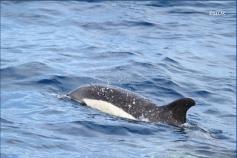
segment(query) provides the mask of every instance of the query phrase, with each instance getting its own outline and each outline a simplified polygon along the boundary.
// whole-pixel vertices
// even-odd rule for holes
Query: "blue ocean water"
[[[235,1],[159,1],[127,1],[117,1],[113,2],[105,1],[24,1],[1,1],[1,158],[35,158],[96,157],[100,158],[109,157],[117,158],[126,157],[152,157],[161,158],[168,157],[203,158],[210,157],[225,158],[236,157],[236,29],[236,16]],[[72,101],[59,99],[57,95],[62,95],[84,84],[99,83],[115,85],[130,90],[148,98],[161,105],[165,104],[182,97],[192,97],[198,104],[187,112],[188,123],[183,127],[175,127],[163,124],[135,122],[111,116],[86,107]],[[224,11],[225,15],[216,16],[209,15],[209,11]]]

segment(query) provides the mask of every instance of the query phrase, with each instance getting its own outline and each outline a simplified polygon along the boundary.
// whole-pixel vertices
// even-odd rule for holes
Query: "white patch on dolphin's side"
[[[84,101],[86,105],[92,108],[96,109],[105,113],[106,113],[116,116],[130,119],[135,120],[137,119],[135,118],[131,115],[120,108],[119,108],[116,106],[108,102],[100,100],[90,99],[83,99],[83,103]]]
[[[146,122],[150,122],[148,118],[145,118],[143,114],[139,117],[140,120]]]

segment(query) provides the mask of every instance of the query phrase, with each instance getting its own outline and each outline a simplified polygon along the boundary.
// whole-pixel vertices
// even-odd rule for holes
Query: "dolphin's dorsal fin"
[[[164,121],[172,124],[176,124],[176,125],[185,123],[186,121],[186,116],[187,110],[191,107],[195,105],[195,101],[193,99],[189,98],[183,98],[174,101],[166,105],[159,107],[163,114],[162,119],[166,120]]]

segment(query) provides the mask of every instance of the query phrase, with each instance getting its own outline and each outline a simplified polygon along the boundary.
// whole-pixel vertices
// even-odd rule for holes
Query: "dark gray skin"
[[[110,103],[122,109],[137,119],[146,118],[152,122],[160,122],[175,125],[180,125],[186,122],[186,112],[190,107],[195,105],[195,101],[190,98],[185,98],[179,99],[168,104],[163,106],[157,106],[156,104],[145,98],[127,90],[121,88],[104,85],[86,85],[88,86],[83,86],[67,94],[71,99],[76,100],[85,104],[82,100],[86,98],[89,99],[93,99],[105,101]]]

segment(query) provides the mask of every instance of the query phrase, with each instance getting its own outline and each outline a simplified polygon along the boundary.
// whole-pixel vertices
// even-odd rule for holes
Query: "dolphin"
[[[121,88],[108,85],[84,85],[68,93],[67,96],[71,99],[76,101],[82,104],[98,110],[103,112],[109,114],[120,117],[135,120],[165,123],[173,125],[178,126],[186,122],[186,116],[187,110],[191,107],[195,105],[195,101],[190,98],[182,98],[174,101],[166,105],[159,106],[148,99],[130,91]]]

